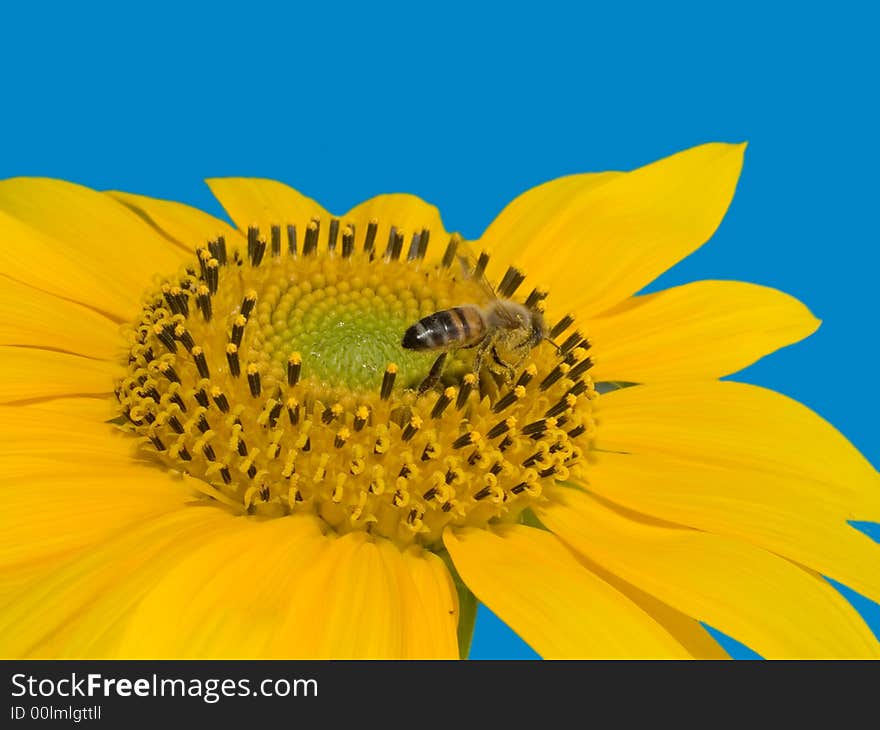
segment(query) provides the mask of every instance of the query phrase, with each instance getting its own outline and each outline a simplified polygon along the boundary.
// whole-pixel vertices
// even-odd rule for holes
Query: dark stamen
[[[197,291],[197,304],[205,321],[210,322],[212,318],[212,306],[209,288],[205,285],[200,285]]]
[[[175,338],[182,343],[187,351],[191,352],[194,346],[194,340],[189,332],[182,324],[178,324],[175,328],[174,333]]]
[[[517,401],[521,396],[522,392],[519,388],[519,385],[508,392],[497,401],[493,407],[493,413],[499,413]]]
[[[342,254],[344,258],[348,258],[352,255],[354,248],[355,235],[353,226],[350,224],[343,229],[342,238]]]
[[[193,348],[191,353],[201,378],[209,378],[210,376],[208,365],[204,352],[201,347],[197,346]]]
[[[403,232],[399,231],[393,225],[390,231],[388,245],[386,249],[385,256],[385,261],[395,260],[399,260],[403,247],[404,239]]]
[[[593,366],[593,362],[591,358],[587,357],[572,368],[567,375],[570,379],[575,380],[582,375]]]
[[[567,314],[552,327],[549,334],[550,338],[556,338],[572,325],[574,322],[574,318],[570,315]]]
[[[456,233],[453,233],[450,238],[442,260],[442,266],[445,268],[449,268],[455,260],[457,250],[462,240],[460,235]]]
[[[248,227],[247,236],[247,255],[249,260],[253,260],[255,249],[256,251],[256,244],[259,237],[259,230],[257,226],[252,225]]]
[[[206,279],[211,295],[216,294],[219,284],[219,264],[216,258],[211,258],[206,265],[206,272],[207,274]]]
[[[478,279],[482,279],[484,276],[490,258],[487,252],[483,251],[480,254],[473,272],[473,278]]]
[[[230,372],[234,377],[238,377],[240,374],[240,366],[237,346],[233,343],[227,344],[226,354]]]
[[[183,412],[187,411],[186,407],[182,399],[178,393],[174,393],[170,398],[170,402],[178,406]]]
[[[180,383],[180,379],[175,370],[169,363],[165,362],[160,365],[159,368],[160,372],[171,382]]]
[[[246,295],[242,302],[240,309],[240,313],[243,317],[248,318],[253,310],[257,300],[257,295],[256,291],[251,290]]]
[[[463,377],[456,402],[456,407],[459,411],[464,407],[477,381],[476,375],[469,373]]]
[[[280,256],[281,252],[281,230],[279,225],[271,225],[270,230],[271,254],[274,258]]]
[[[247,318],[239,314],[234,321],[230,338],[231,343],[238,347],[240,347],[245,327],[247,323]]]
[[[417,258],[421,260],[425,257],[427,250],[430,238],[430,232],[428,228],[423,228],[420,234],[419,241],[419,249],[417,254]]]
[[[257,365],[253,363],[250,363],[247,368],[247,376],[249,387],[252,397],[259,397],[261,390],[261,380],[259,370]]]
[[[301,372],[301,364],[302,366],[301,356],[295,352],[290,355],[288,359],[287,372],[287,381],[289,386],[295,386],[299,379]]]
[[[331,252],[335,251],[337,243],[339,228],[339,219],[333,218],[330,222],[328,237],[328,250]]]
[[[575,396],[569,393],[545,412],[545,417],[549,418],[559,416],[574,405],[572,401],[576,400]]]
[[[419,421],[414,418],[405,426],[403,431],[402,436],[403,441],[407,441],[411,440],[418,431],[420,427]]]
[[[289,399],[287,403],[287,410],[290,422],[292,425],[296,425],[299,423],[300,413],[300,408],[299,403],[293,399]]]
[[[513,418],[507,418],[497,423],[488,431],[487,436],[489,439],[493,439],[509,431],[513,424]]]
[[[450,386],[444,390],[444,392],[440,395],[431,412],[431,418],[435,419],[440,417],[455,395],[455,388]]]
[[[543,391],[548,389],[564,375],[562,364],[557,364],[555,368],[542,380],[539,387]]]
[[[572,350],[584,339],[582,334],[580,332],[576,331],[565,340],[560,346],[560,353],[566,354]]]
[[[421,238],[421,234],[418,232],[413,233],[413,234],[410,246],[408,250],[407,259],[408,261],[412,261],[418,259]]]
[[[215,241],[209,242],[208,247],[212,257],[216,258],[221,266],[225,266],[228,261],[227,251],[225,237],[221,234]]]
[[[375,242],[378,226],[378,221],[375,219],[371,219],[368,225],[364,246],[364,252],[372,255],[375,246]]]
[[[545,299],[549,294],[536,288],[531,291],[525,302],[525,306],[531,309],[535,309],[539,303]]]
[[[521,284],[524,280],[525,276],[521,271],[511,266],[507,270],[497,288],[498,293],[503,297],[510,298]]]
[[[212,397],[219,410],[223,413],[227,413],[229,410],[229,403],[224,393],[223,393],[218,389],[212,392]]]
[[[250,258],[251,264],[255,267],[260,265],[267,247],[267,243],[265,238],[260,237],[256,241],[253,252]]]
[[[297,255],[297,232],[296,225],[288,223],[287,228],[288,250],[289,254],[293,255]]]
[[[159,324],[153,329],[160,340],[171,353],[176,353],[177,349],[173,334],[174,326],[168,323]]]
[[[523,370],[516,383],[516,387],[517,386],[525,387],[534,377],[537,371],[534,366],[530,366]]]
[[[525,435],[539,434],[545,431],[548,425],[546,419],[542,419],[535,421],[528,424],[522,428],[522,433]]]
[[[313,218],[306,228],[305,239],[303,246],[303,255],[308,256],[316,251],[317,247],[319,232],[319,221]]]
[[[387,400],[390,396],[394,383],[398,369],[397,365],[393,363],[388,365],[384,374],[380,394],[381,400]]]

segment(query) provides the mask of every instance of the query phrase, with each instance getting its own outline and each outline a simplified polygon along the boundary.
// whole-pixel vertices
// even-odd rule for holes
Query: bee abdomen
[[[455,307],[454,308],[433,313],[408,328],[403,337],[402,346],[407,349],[416,350],[428,350],[444,348],[453,344],[466,345],[481,337],[485,328],[482,317],[476,308]]]

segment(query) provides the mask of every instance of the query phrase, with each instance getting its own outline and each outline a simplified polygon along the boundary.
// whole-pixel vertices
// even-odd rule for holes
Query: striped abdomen
[[[486,333],[486,323],[479,308],[471,305],[465,305],[433,313],[408,328],[403,338],[402,347],[413,350],[433,350],[468,346],[482,339]]]

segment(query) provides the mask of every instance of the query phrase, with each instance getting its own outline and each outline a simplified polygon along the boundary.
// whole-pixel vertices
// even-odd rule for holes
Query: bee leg
[[[492,343],[492,339],[488,336],[477,345],[473,361],[473,371],[475,374],[479,374],[483,366],[483,360],[487,351]]]
[[[447,357],[447,353],[443,352],[435,360],[428,374],[420,384],[418,388],[418,394],[421,395],[430,390],[436,385],[440,378]]]
[[[512,382],[513,378],[515,377],[516,371],[515,367],[508,363],[502,360],[498,353],[496,348],[493,345],[492,350],[492,356],[495,363],[504,370],[504,374],[505,378],[508,383]]]

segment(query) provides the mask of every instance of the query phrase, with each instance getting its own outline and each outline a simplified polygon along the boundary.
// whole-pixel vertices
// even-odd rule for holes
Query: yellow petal
[[[406,257],[414,235],[426,228],[429,232],[429,243],[426,260],[436,260],[442,257],[449,239],[438,209],[415,195],[398,193],[379,195],[364,201],[347,212],[341,219],[344,224],[353,223],[356,233],[356,245],[362,245],[370,222],[374,220],[378,223],[375,241],[376,251],[383,252],[388,243],[392,226],[404,235],[403,257]]]
[[[295,648],[295,656],[319,658],[394,658],[402,655],[400,602],[396,587],[386,570],[375,544],[368,542],[364,533],[351,533],[346,536],[329,541],[325,550],[301,577],[297,589],[297,596],[280,631],[281,641]]]
[[[858,614],[830,584],[785,559],[743,541],[699,531],[661,526],[635,520],[574,489],[561,490],[557,501],[537,510],[543,523],[574,549],[682,612],[717,628],[767,658],[839,658],[880,657],[880,645]]]
[[[821,323],[799,301],[777,290],[752,284],[728,281],[701,281],[677,287],[655,294],[633,298],[619,308],[584,323],[583,327],[593,343],[596,363],[592,373],[595,380],[639,382],[692,378],[716,378],[738,371],[777,349],[796,342],[813,333]]]
[[[452,577],[442,560],[435,554],[413,547],[402,551],[385,539],[376,541],[389,574],[396,577],[402,602],[401,613],[403,646],[402,657],[418,659],[459,659],[457,632],[459,617],[458,597]]]
[[[775,392],[729,381],[628,387],[602,396],[597,403],[598,426],[592,460],[586,475],[590,490],[634,510],[674,522],[742,539],[787,557],[843,583],[876,600],[880,600],[880,545],[847,524],[848,520],[880,521],[880,476],[839,432],[804,406]]]
[[[440,559],[415,549],[404,552],[382,538],[372,540],[362,533],[353,533],[340,538],[329,539],[325,550],[301,576],[279,637],[281,644],[293,650],[293,655],[321,658],[457,658],[457,598],[451,577]]]
[[[363,533],[337,539],[322,535],[318,520],[308,515],[261,522],[249,519],[229,520],[225,530],[169,568],[136,606],[126,612],[131,616],[118,649],[120,656],[246,658],[457,657],[455,639],[454,590],[439,558],[413,552],[405,554],[386,540],[371,541]]]
[[[112,425],[68,412],[30,407],[0,406],[0,440],[5,445],[0,457],[0,484],[4,505],[0,522],[0,583],[14,582],[31,571],[49,567],[57,560],[129,527],[134,523],[178,508],[193,498],[193,490],[165,469],[136,458],[137,441]]]
[[[51,413],[59,413],[69,416],[76,416],[89,419],[93,422],[105,424],[119,416],[118,403],[110,393],[103,396],[91,397],[63,397],[36,401],[17,406]]]
[[[93,310],[2,276],[0,282],[0,345],[17,345],[59,350],[99,359],[115,359],[122,347],[118,324]]]
[[[296,517],[261,521],[247,519],[230,519],[222,532],[203,545],[196,546],[174,566],[167,566],[166,571],[133,609],[119,646],[120,656],[182,658],[228,658],[293,657],[299,655],[297,642],[282,642],[280,630],[291,603],[301,591],[301,575],[327,546],[328,540],[322,536],[315,518]],[[309,595],[316,604],[323,605],[323,595]],[[310,635],[316,627],[303,627],[302,635]]]
[[[218,508],[207,506],[181,507],[129,524],[118,524],[116,534],[99,536],[90,546],[65,561],[52,564],[52,568],[12,592],[0,592],[0,656],[39,658],[138,658],[126,652],[123,642],[133,611],[160,579],[195,550],[224,534],[236,519]],[[177,617],[168,613],[164,624],[172,624]],[[193,591],[199,583],[193,579],[188,590]]]
[[[462,579],[481,601],[500,617],[535,650],[546,658],[683,658],[687,653],[662,627],[622,594],[583,567],[554,536],[544,531],[517,525],[501,526],[494,531],[471,528],[444,532],[444,542]]]
[[[84,187],[63,181],[33,178],[18,178],[0,181],[0,237],[5,243],[0,249],[0,269],[8,276],[33,286],[94,308],[122,321],[130,319],[137,311],[141,294],[156,273],[174,273],[187,255],[181,248],[156,232],[132,211],[110,197]]]
[[[533,280],[553,293],[547,305],[554,309],[571,309],[585,316],[595,316],[626,299],[708,240],[719,225],[732,198],[741,169],[744,145],[706,144],[683,151],[626,174],[584,178],[580,186],[569,177],[527,192],[505,209],[480,238],[481,248],[512,252],[506,263],[516,264]]]
[[[120,366],[116,363],[65,353],[26,347],[0,346],[0,404],[60,396],[108,394],[113,392],[113,379],[119,374]]]
[[[107,191],[107,195],[121,202],[166,236],[190,251],[221,235],[226,237],[228,244],[242,241],[242,235],[226,223],[200,210],[178,202],[170,201],[117,191]]]
[[[206,181],[214,195],[240,230],[245,232],[250,225],[258,225],[263,235],[268,236],[271,225],[297,224],[301,246],[304,233],[302,228],[313,217],[320,217],[326,223],[331,215],[314,200],[283,184],[272,180],[253,178],[233,178],[214,178]]]
[[[522,260],[532,242],[539,240],[548,223],[547,217],[552,215],[562,202],[573,200],[625,173],[615,172],[600,172],[571,175],[558,178],[539,185],[518,196],[507,205],[486,230],[477,244],[492,255],[489,269],[500,277],[509,263]]]
[[[677,610],[650,594],[610,572],[583,554],[576,554],[577,559],[582,565],[628,598],[664,628],[693,658],[710,660],[729,659],[729,655],[703,626],[695,619]]]

